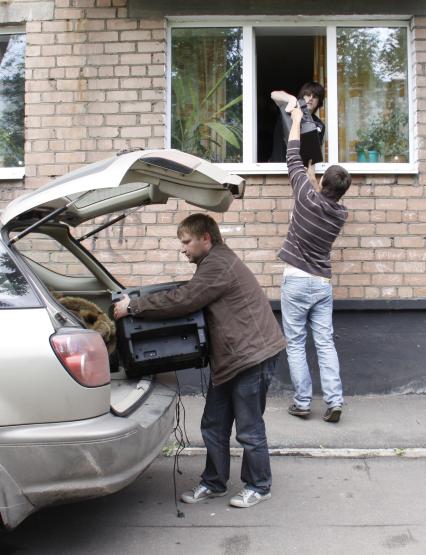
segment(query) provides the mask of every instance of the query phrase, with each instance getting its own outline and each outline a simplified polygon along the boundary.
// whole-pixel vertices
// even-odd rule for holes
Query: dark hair
[[[298,95],[299,99],[304,97],[305,95],[310,96],[311,94],[318,99],[318,105],[315,111],[323,106],[324,102],[325,94],[325,89],[320,83],[313,81],[304,84],[301,88]]]
[[[182,234],[186,232],[199,238],[203,236],[205,233],[209,233],[211,239],[212,245],[222,244],[223,240],[217,223],[211,216],[201,213],[196,213],[185,218],[178,226],[177,233],[178,238],[181,238]]]
[[[332,165],[326,169],[322,178],[321,185],[322,186],[321,193],[326,197],[332,200],[337,201],[343,196],[348,189],[351,183],[351,175],[341,165]]]

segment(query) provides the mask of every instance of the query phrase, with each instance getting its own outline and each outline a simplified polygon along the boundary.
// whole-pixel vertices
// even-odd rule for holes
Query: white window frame
[[[222,163],[217,165],[231,172],[245,174],[287,174],[287,165],[282,163],[262,163],[254,162],[257,155],[257,120],[256,91],[255,27],[322,27],[326,28],[327,44],[327,96],[328,162],[315,164],[317,173],[323,173],[329,165],[338,163],[344,167],[352,174],[418,174],[418,164],[415,158],[416,149],[412,108],[413,81],[412,70],[411,33],[408,16],[404,19],[387,15],[370,17],[366,16],[366,20],[354,19],[349,16],[345,18],[315,18],[306,16],[284,17],[216,17],[202,16],[189,18],[176,16],[168,18],[167,68],[166,144],[169,148],[171,144],[171,28],[196,27],[241,27],[243,35],[242,47],[243,65],[242,75],[243,91],[243,163]],[[338,125],[337,100],[337,28],[342,27],[404,27],[407,31],[407,69],[409,120],[409,163],[378,163],[338,162]]]
[[[25,166],[11,167],[6,168],[0,165],[0,180],[18,180],[22,179],[25,175]],[[21,26],[15,27],[17,26],[2,26],[0,29],[0,34],[3,35],[21,34],[25,35],[25,29]],[[23,127],[25,124],[23,121]]]

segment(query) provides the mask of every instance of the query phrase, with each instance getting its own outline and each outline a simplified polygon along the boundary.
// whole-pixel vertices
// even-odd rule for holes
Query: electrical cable
[[[200,377],[201,391],[202,395],[206,400],[207,391],[208,387],[208,383],[205,371],[205,368],[201,368],[200,371]]]
[[[177,479],[176,481],[177,474],[182,474],[179,465],[179,456],[186,447],[191,445],[187,435],[186,428],[186,417],[185,408],[182,401],[179,379],[175,370],[177,390],[177,400],[175,410],[175,425],[173,429],[173,433],[175,438],[176,448],[174,456],[173,473],[174,500],[178,518],[184,518],[185,514],[178,508],[177,491]],[[182,414],[182,426],[181,423],[181,412]]]
[[[190,446],[190,441],[187,435],[186,428],[186,413],[182,398],[179,380],[177,372],[175,370],[175,375],[177,390],[177,400],[175,408],[175,425],[172,431],[174,436],[176,445],[174,457],[173,472],[174,500],[178,518],[184,518],[185,516],[184,512],[179,509],[177,495],[177,474],[183,475],[179,465],[179,456],[185,448]],[[207,378],[203,368],[200,368],[200,378],[202,394],[205,400],[208,385],[207,382]]]

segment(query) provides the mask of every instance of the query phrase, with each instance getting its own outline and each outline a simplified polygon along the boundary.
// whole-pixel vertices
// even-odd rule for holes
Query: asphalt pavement
[[[302,419],[288,415],[287,409],[292,400],[291,392],[268,397],[265,416],[273,476],[272,499],[249,509],[236,509],[229,506],[229,497],[240,489],[241,451],[233,433],[232,441],[231,477],[228,496],[204,501],[195,505],[175,504],[174,483],[177,495],[197,484],[204,464],[204,447],[199,428],[204,402],[203,395],[186,395],[181,398],[180,427],[184,426],[190,443],[177,463],[173,436],[164,451],[138,480],[122,491],[100,499],[46,509],[33,515],[11,533],[0,535],[0,555],[99,555],[165,555],[171,553],[178,555],[256,555],[299,555],[423,555],[426,551],[426,487],[424,478],[426,467],[426,399],[424,395],[396,395],[347,397],[340,423],[333,424],[322,421],[325,405],[319,397],[314,399],[310,418]]]
[[[180,517],[174,503],[173,480],[174,457],[160,456],[138,480],[123,491],[107,497],[44,510],[31,516],[17,530],[0,537],[0,555],[301,555],[423,555],[426,551],[426,485],[425,481],[426,459],[407,459],[399,457],[356,459],[289,457],[271,457],[273,482],[271,499],[247,510],[229,507],[229,498],[241,488],[240,475],[241,457],[232,457],[229,494],[224,497],[209,499],[194,505],[179,503]],[[178,493],[190,488],[197,482],[204,463],[204,456],[182,457],[179,464],[182,473],[176,477]]]

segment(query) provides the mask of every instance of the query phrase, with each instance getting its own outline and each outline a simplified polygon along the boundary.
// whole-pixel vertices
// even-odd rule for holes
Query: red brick
[[[359,241],[360,241],[358,237],[350,237],[344,235],[344,234],[340,234],[332,246],[335,248],[359,247]]]
[[[333,273],[344,274],[357,274],[361,272],[362,271],[361,262],[356,261],[356,262],[352,261],[350,262],[334,262],[333,265]]]
[[[358,248],[352,249],[346,248],[348,249],[344,249],[342,255],[344,260],[361,260],[359,261],[372,260],[374,257],[374,251],[370,249],[364,248]]]
[[[376,259],[381,261],[402,260],[406,260],[406,250],[402,249],[398,249],[392,248],[394,249],[376,249],[375,254]]]
[[[402,216],[402,212],[398,211],[387,211],[386,214],[386,222],[391,223],[399,223],[407,220],[404,220]]]
[[[375,203],[374,199],[356,198],[347,198],[344,202],[345,206],[350,210],[371,210],[375,208]]]
[[[395,271],[408,274],[406,273],[417,273],[421,272],[424,273],[426,268],[424,262],[396,262],[395,265]]]
[[[333,297],[336,299],[347,299],[349,294],[349,288],[345,287],[337,286],[333,288]]]
[[[364,298],[364,287],[350,287],[349,290],[349,298],[354,299],[360,299]]]
[[[370,224],[361,224],[347,223],[344,228],[345,235],[368,236],[374,234],[376,225]]]
[[[376,199],[376,209],[381,210],[405,210],[407,207],[407,199]]]
[[[419,249],[414,249],[416,250],[407,249],[406,253],[407,257],[406,255],[407,260],[409,260],[416,261],[414,260],[426,261],[426,250],[423,248]]]
[[[355,274],[357,275],[349,274],[343,274],[338,276],[338,280],[339,286],[345,285],[349,286],[353,286],[368,285],[371,283],[371,276],[368,274]]]
[[[385,286],[398,285],[402,285],[404,281],[403,275],[399,274],[375,274],[371,276],[371,283],[374,285]]]
[[[395,223],[389,224],[376,224],[376,231],[378,235],[399,235],[403,234],[407,232],[407,224],[403,223],[399,224]]]
[[[399,237],[394,237],[394,243],[395,247],[406,248],[420,248],[425,247],[425,241],[424,237],[418,236],[403,236]]]
[[[424,274],[418,274],[406,275],[404,284],[406,285],[417,286],[426,286],[426,274],[422,273]]]
[[[246,250],[244,253],[244,260],[249,261],[265,261],[269,262],[270,260],[274,259],[275,255],[276,254],[274,250],[269,250],[255,249],[253,250]]]
[[[393,298],[396,296],[397,292],[397,288],[395,287],[383,287],[381,290],[381,298]]]
[[[385,211],[379,211],[375,210],[370,213],[370,218],[371,222],[377,223],[382,222],[386,222],[386,216],[387,212]]]
[[[265,261],[263,268],[264,273],[274,275],[279,274],[280,278],[279,284],[281,282],[283,271],[283,263],[282,261],[272,262],[267,262]]]

